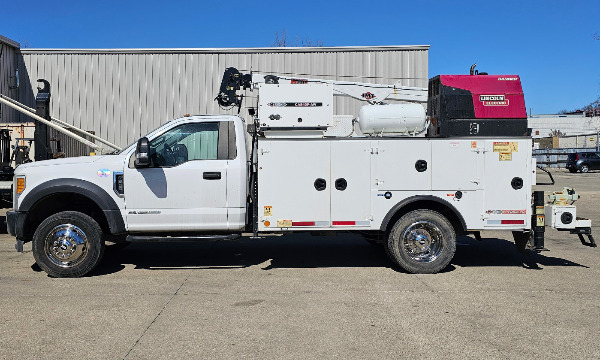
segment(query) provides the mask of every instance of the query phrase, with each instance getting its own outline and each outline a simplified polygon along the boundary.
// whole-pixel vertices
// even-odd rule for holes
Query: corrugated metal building
[[[187,114],[217,114],[237,111],[220,109],[214,99],[218,92],[223,72],[228,67],[235,67],[244,72],[272,73],[303,77],[390,84],[400,80],[403,86],[427,87],[428,75],[428,45],[416,46],[332,47],[300,48],[168,49],[71,50],[57,49],[21,49],[19,59],[20,88],[17,100],[35,108],[36,80],[42,77],[51,83],[51,116],[100,136],[120,146],[125,146],[166,121]],[[356,114],[363,103],[355,100],[337,97],[335,114]],[[247,107],[255,94],[248,91]],[[25,116],[21,116],[21,121],[29,121]],[[243,107],[241,115],[246,115]]]
[[[18,95],[17,91],[18,83],[17,70],[19,54],[19,49],[20,45],[18,43],[0,35],[0,93],[16,100]],[[3,104],[0,104],[0,122],[5,123],[18,122],[18,112]]]

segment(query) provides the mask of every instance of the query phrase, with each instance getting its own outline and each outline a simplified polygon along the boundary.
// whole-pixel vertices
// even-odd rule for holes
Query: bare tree
[[[307,37],[308,38],[301,39],[297,35],[294,42],[289,41],[287,32],[284,28],[284,30],[280,32],[282,33],[276,32],[276,36],[275,40],[272,44],[273,47],[324,47],[324,42],[320,40],[314,41]]]
[[[280,35],[277,31],[276,34],[276,38],[274,42],[272,44],[273,47],[286,47],[288,46],[287,37],[287,32],[284,28]]]
[[[551,132],[549,134],[550,137],[556,137],[554,136],[560,137],[564,137],[565,135],[566,134],[557,129],[551,129]]]

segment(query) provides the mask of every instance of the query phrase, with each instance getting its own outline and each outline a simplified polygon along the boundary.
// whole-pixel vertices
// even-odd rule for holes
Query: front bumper
[[[14,236],[19,240],[23,240],[24,236],[24,226],[27,215],[27,212],[20,212],[12,210],[9,210],[6,215],[6,220],[8,233],[12,236]]]

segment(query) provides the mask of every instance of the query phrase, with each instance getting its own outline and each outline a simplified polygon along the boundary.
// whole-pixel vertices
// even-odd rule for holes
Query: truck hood
[[[102,155],[100,156],[86,156],[76,157],[57,159],[38,161],[19,165],[15,170],[15,173],[19,173],[24,171],[30,169],[48,166],[65,165],[82,165],[94,163],[104,164],[105,163],[113,163],[118,161],[120,157],[116,155]]]

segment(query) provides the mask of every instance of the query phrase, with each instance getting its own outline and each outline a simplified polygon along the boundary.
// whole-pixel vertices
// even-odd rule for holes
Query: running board
[[[234,240],[240,238],[240,234],[230,234],[228,235],[205,235],[183,236],[159,236],[137,235],[129,235],[125,238],[127,242],[202,242],[221,241]]]

